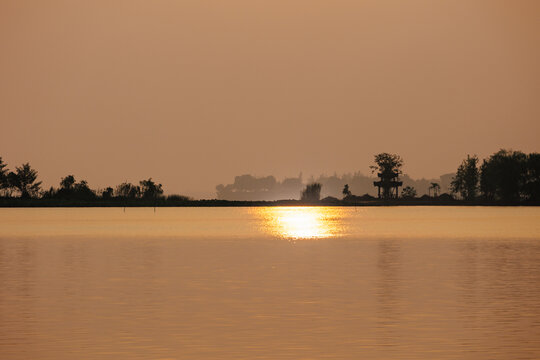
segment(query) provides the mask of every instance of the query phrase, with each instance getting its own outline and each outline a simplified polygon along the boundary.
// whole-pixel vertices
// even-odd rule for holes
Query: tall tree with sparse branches
[[[475,155],[471,156],[467,154],[467,157],[458,168],[456,174],[451,183],[451,191],[455,194],[459,194],[464,199],[470,201],[475,199],[477,195],[479,179],[480,175],[478,167],[478,157]]]

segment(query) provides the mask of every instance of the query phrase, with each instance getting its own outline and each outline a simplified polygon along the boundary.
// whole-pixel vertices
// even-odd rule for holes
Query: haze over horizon
[[[44,186],[57,185],[61,177],[71,174],[97,188],[150,177],[164,185],[165,192],[213,198],[216,184],[233,182],[236,175],[290,177],[363,171],[367,175],[375,153],[384,152],[399,153],[405,160],[403,171],[414,178],[435,178],[455,170],[466,154],[477,154],[481,159],[502,148],[540,152],[540,2],[532,0],[427,1],[327,1],[309,0],[280,2],[248,1],[91,1],[1,1],[0,6],[0,154],[11,169],[27,161],[37,170]]]

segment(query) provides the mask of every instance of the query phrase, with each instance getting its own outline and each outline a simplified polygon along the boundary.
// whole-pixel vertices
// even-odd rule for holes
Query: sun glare
[[[265,227],[267,231],[282,238],[291,239],[312,239],[333,237],[339,234],[335,219],[337,210],[333,208],[319,207],[271,207],[267,208],[258,208],[265,221]]]

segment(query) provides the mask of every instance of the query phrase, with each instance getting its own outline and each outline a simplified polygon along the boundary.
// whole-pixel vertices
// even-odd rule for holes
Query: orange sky
[[[484,157],[502,147],[540,152],[540,1],[515,0],[392,0],[182,1],[96,1],[40,1],[1,0],[0,5],[0,154],[11,168],[27,160],[37,169],[45,185],[57,185],[61,177],[72,173],[79,179],[87,179],[93,188],[151,177],[163,184],[167,193],[212,197],[218,183],[230,183],[237,174],[290,176],[361,171],[368,173],[375,152],[398,152],[405,160],[404,171],[415,177],[435,177],[454,170],[468,152]]]

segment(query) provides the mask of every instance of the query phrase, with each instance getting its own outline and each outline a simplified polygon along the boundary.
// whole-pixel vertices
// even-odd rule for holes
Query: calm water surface
[[[431,207],[313,208],[161,208],[95,209],[0,209],[0,359],[9,359],[492,359],[540,359],[540,208]]]

